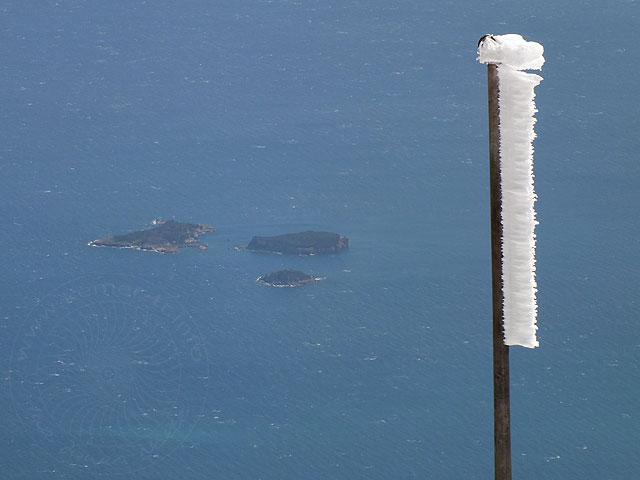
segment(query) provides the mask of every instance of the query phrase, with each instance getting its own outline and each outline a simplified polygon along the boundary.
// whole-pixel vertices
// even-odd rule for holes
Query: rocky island
[[[102,247],[133,248],[144,250],[150,250],[163,253],[176,253],[182,248],[191,247],[203,250],[208,246],[199,243],[197,239],[201,234],[213,231],[213,227],[202,224],[183,223],[172,220],[164,221],[159,219],[154,221],[156,227],[149,229],[95,240],[88,243],[89,246]]]
[[[262,276],[257,279],[260,282],[275,287],[293,287],[318,281],[323,278],[313,276],[297,270],[285,269]]]
[[[254,236],[246,248],[250,250],[288,254],[308,255],[337,253],[344,249],[348,248],[349,242],[348,238],[335,233],[328,232],[306,231],[305,232],[284,234],[276,236]]]

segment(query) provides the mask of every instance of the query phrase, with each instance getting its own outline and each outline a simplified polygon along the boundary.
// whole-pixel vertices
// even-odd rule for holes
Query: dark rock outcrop
[[[258,278],[258,281],[275,287],[293,287],[318,281],[321,279],[300,271],[288,269],[285,269],[262,276]]]
[[[247,246],[249,250],[302,255],[327,254],[336,253],[348,248],[349,242],[348,238],[335,233],[327,232],[305,231],[307,232],[292,233],[275,236],[254,236]]]
[[[87,244],[91,246],[102,247],[135,248],[142,250],[151,250],[164,253],[176,253],[180,248],[192,247],[204,250],[207,246],[199,243],[197,239],[201,234],[213,231],[213,227],[202,224],[183,223],[172,220],[164,221],[158,220],[154,223],[159,226],[146,230],[137,231],[126,234],[94,240]]]

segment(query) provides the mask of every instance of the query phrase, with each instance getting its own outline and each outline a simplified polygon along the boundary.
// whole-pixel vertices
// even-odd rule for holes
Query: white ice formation
[[[534,205],[536,198],[533,182],[533,141],[536,136],[534,130],[536,108],[534,101],[534,89],[543,79],[538,75],[521,71],[531,69],[540,70],[544,62],[542,44],[525,41],[520,35],[511,34],[498,36],[486,36],[478,47],[478,60],[483,63],[496,64],[498,69],[501,189],[502,193],[502,276],[503,280],[505,344],[533,348],[539,345],[536,336],[537,303],[536,299],[537,285],[535,277],[535,237],[534,230],[537,223]]]

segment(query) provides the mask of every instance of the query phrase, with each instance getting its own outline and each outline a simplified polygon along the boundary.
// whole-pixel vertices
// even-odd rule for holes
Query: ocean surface
[[[639,4],[634,0],[607,2],[272,0],[5,1],[0,2],[0,221],[0,476],[4,479],[484,479],[493,477],[492,390],[486,68],[475,60],[477,40],[485,33],[517,33],[544,45],[546,61],[537,93],[538,118],[535,163],[538,220],[539,349],[511,348],[513,478],[524,479],[640,479],[639,166]],[[174,255],[86,246],[93,239],[150,227],[156,217],[214,225],[216,231],[202,237],[209,250],[188,249]],[[254,236],[309,230],[331,230],[350,237],[350,251],[338,255],[295,257],[235,250]],[[257,285],[258,276],[289,266],[327,279],[290,290]]]

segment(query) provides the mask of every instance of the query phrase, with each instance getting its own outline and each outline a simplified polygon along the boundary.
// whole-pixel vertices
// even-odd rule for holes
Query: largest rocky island
[[[198,243],[198,236],[207,232],[213,231],[213,227],[208,225],[177,222],[173,220],[164,221],[160,220],[155,220],[156,227],[147,230],[137,231],[121,235],[99,239],[89,242],[89,246],[104,247],[135,248],[142,250],[151,250],[163,253],[176,253],[180,248],[193,247],[203,250],[208,246]]]

